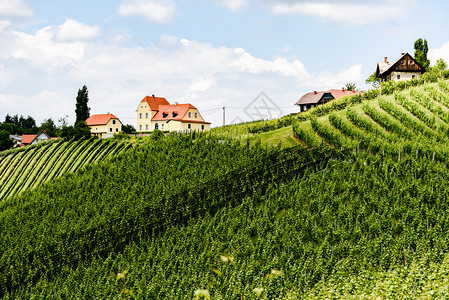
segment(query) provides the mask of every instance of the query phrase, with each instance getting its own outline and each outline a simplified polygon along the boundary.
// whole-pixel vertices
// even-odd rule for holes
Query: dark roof
[[[403,53],[400,58],[392,62],[378,62],[377,65],[376,75],[379,77],[386,75],[392,71],[399,63],[401,61],[406,57],[408,56],[411,60],[413,60],[416,65],[418,66],[419,70],[412,70],[410,71],[417,72],[424,72],[424,68],[408,53]],[[387,58],[384,59],[387,60]]]
[[[295,104],[295,105],[299,105],[316,104],[326,95],[324,94],[330,94],[332,97],[332,99],[335,99],[348,95],[358,94],[360,92],[352,91],[348,91],[341,89],[331,89],[327,91],[323,91],[315,92],[317,91],[307,93],[300,98]]]

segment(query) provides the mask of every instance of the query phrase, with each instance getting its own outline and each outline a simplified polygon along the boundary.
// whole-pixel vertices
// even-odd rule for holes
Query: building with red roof
[[[305,111],[316,106],[326,103],[334,99],[337,99],[344,96],[348,96],[356,94],[359,94],[359,92],[353,91],[348,91],[344,89],[331,89],[327,91],[318,91],[310,92],[302,96],[295,104],[300,107],[300,111]]]
[[[122,131],[122,124],[118,118],[114,115],[109,113],[107,114],[98,114],[90,116],[86,121],[86,124],[90,127],[92,136],[96,136],[101,139],[113,137],[113,135],[118,133]]]
[[[137,113],[137,132],[150,132],[157,129],[164,131],[203,131],[210,130],[210,123],[205,121],[199,112],[198,109],[189,103],[185,104],[180,104],[176,103],[172,105],[164,98],[152,95],[142,99],[136,111]]]
[[[37,134],[23,134],[21,138],[21,141],[17,143],[17,146],[24,146],[38,143],[47,141],[53,139],[58,139],[55,137],[50,137],[47,133],[45,129]]]

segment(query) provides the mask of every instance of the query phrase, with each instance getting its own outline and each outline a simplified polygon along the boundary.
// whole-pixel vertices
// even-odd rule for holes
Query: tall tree
[[[76,98],[76,107],[75,111],[76,115],[76,122],[74,123],[78,123],[80,121],[84,121],[89,118],[90,114],[90,109],[88,106],[88,101],[89,101],[87,88],[84,84],[83,88],[78,90],[78,95]]]
[[[423,66],[424,68],[428,68],[430,64],[430,62],[427,58],[428,49],[428,45],[426,39],[422,40],[424,39],[419,38],[419,39],[415,41],[414,45],[415,53],[414,55],[417,62]]]

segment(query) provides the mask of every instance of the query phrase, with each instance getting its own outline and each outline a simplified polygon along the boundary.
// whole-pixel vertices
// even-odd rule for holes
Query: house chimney
[[[386,56],[384,61],[386,62],[384,63],[388,63],[387,58]]]
[[[407,53],[402,53],[402,56],[406,54]]]
[[[317,91],[314,91],[314,95],[318,94],[317,93]]]
[[[345,92],[345,89],[346,88],[342,87],[342,92]]]
[[[154,93],[152,96],[153,99],[155,99]]]
[[[178,102],[175,102],[175,105],[178,105]]]

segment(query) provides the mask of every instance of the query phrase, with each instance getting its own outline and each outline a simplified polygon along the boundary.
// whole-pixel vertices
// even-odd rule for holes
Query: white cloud
[[[34,14],[31,8],[22,0],[0,0],[0,16],[22,17],[31,16]]]
[[[437,59],[442,58],[447,63],[449,63],[449,41],[445,43],[439,48],[429,49],[428,56],[429,60],[431,61],[431,65],[433,65],[436,63]]]
[[[148,21],[161,24],[165,24],[171,21],[173,17],[176,10],[176,6],[173,0],[122,0],[122,2],[119,6],[118,11],[119,15],[126,17],[137,15],[145,17]]]
[[[230,65],[238,68],[239,70],[256,74],[269,71],[279,73],[285,76],[291,76],[295,77],[300,80],[311,78],[304,66],[300,61],[296,60],[291,63],[285,58],[278,58],[272,61],[262,59],[253,57],[243,49],[238,48],[233,51],[236,54],[237,58],[236,60],[232,61]]]
[[[247,0],[215,0],[212,2],[225,6],[232,11],[237,11],[247,6],[249,1]]]
[[[89,40],[95,38],[101,34],[101,30],[99,26],[95,25],[91,26],[84,24],[72,19],[67,19],[64,24],[58,26],[56,32],[55,36],[56,40],[61,41],[66,41],[71,42],[69,41]]]
[[[214,112],[204,116],[215,125],[220,125],[222,116],[214,108],[225,106],[241,107],[249,104],[263,90],[281,107],[291,106],[292,110],[297,109],[292,105],[302,94],[317,85],[324,85],[328,88],[340,87],[350,81],[355,81],[360,74],[360,66],[356,66],[335,75],[325,72],[316,76],[309,74],[301,61],[288,59],[281,57],[270,59],[256,57],[241,48],[217,47],[210,44],[184,39],[169,35],[163,35],[150,47],[127,47],[95,41],[85,42],[58,42],[55,37],[58,27],[50,26],[41,29],[33,35],[7,28],[0,32],[0,42],[3,46],[0,50],[0,79],[6,76],[8,80],[0,84],[0,118],[8,113],[30,114],[40,122],[45,118],[51,117],[55,120],[64,115],[70,115],[69,121],[74,122],[74,103],[77,90],[85,84],[89,89],[89,103],[92,113],[114,112],[124,123],[135,124],[135,104],[146,95],[154,94],[165,97],[171,102],[190,102],[201,110],[208,110]],[[229,122],[238,117],[246,121],[243,110],[231,110],[226,114]]]
[[[54,70],[55,68],[67,66],[74,66],[84,57],[85,44],[81,42],[65,43],[53,42],[55,28],[50,26],[41,29],[34,35],[30,35],[23,32],[16,32],[14,31],[10,33],[14,41],[10,55],[13,58],[26,60],[35,65],[47,70]]]
[[[7,20],[2,20],[4,21],[0,21],[0,30],[2,30],[10,26],[11,24],[11,22]]]
[[[352,83],[360,81],[362,79],[362,75],[361,71],[363,66],[359,64],[351,67],[342,71],[335,75],[330,72],[326,71],[322,72],[318,75],[313,77],[312,79],[301,82],[301,86],[317,89],[328,89],[344,87],[348,83]]]
[[[360,2],[352,3],[355,1],[305,1],[276,1],[271,7],[271,12],[278,15],[295,14],[301,14],[314,16],[328,22],[334,22],[339,23],[360,25],[370,23],[379,22],[395,18],[404,10],[404,0],[388,0],[390,1],[370,2]]]

